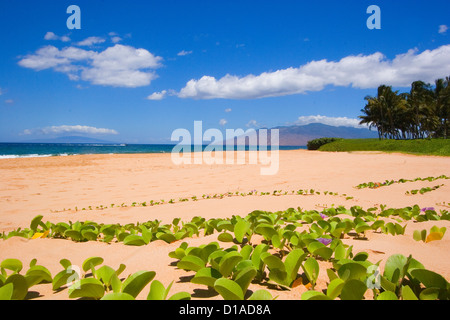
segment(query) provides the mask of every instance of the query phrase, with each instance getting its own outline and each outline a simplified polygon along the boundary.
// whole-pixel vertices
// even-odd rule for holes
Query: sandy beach
[[[410,182],[376,189],[355,189],[360,183],[446,175],[450,176],[450,160],[444,157],[375,153],[333,153],[295,150],[280,152],[279,172],[272,176],[261,176],[260,165],[174,165],[169,154],[113,155],[91,155],[39,158],[0,159],[0,232],[8,232],[21,227],[29,227],[30,221],[37,215],[44,215],[43,221],[59,222],[91,220],[100,223],[135,223],[158,219],[167,224],[177,217],[186,222],[197,215],[206,218],[227,218],[233,215],[245,216],[254,210],[276,211],[299,207],[310,210],[342,205],[348,208],[358,205],[365,209],[383,204],[394,209],[416,205],[449,211],[450,180]],[[54,274],[61,271],[60,259],[65,258],[79,265],[90,256],[102,256],[106,264],[116,268],[123,262],[126,266],[125,274],[143,270],[154,270],[157,279],[166,285],[174,281],[171,292],[188,291],[194,299],[220,299],[219,295],[189,282],[191,274],[170,265],[175,261],[167,254],[178,247],[179,243],[167,244],[159,240],[143,247],[132,247],[117,243],[108,244],[99,242],[76,243],[68,240],[11,238],[5,241],[0,240],[0,261],[9,258],[20,259],[26,267],[34,257]],[[428,221],[419,224],[409,221],[404,235],[391,236],[380,233],[368,233],[367,240],[344,239],[344,243],[354,245],[354,252],[367,251],[371,262],[383,261],[392,254],[412,255],[429,269],[439,273],[450,281],[450,258],[448,249],[450,242],[448,232],[442,240],[428,243],[416,242],[412,235],[415,229],[430,229],[433,225],[450,228],[450,221]],[[314,188],[321,195],[299,195],[228,197],[221,199],[202,199],[202,195],[257,191],[272,192],[276,190],[289,191]],[[35,299],[67,299],[67,290],[54,293],[49,285],[34,286]],[[264,286],[280,299],[300,299],[301,294],[307,290],[303,285],[288,291],[282,291]],[[178,202],[151,207],[131,206],[133,202],[154,201],[187,198],[198,196],[199,201]],[[193,246],[217,240],[217,233],[206,237],[196,237],[184,240]],[[406,196],[406,191],[439,185],[444,185],[433,192]],[[327,276],[323,271],[319,277],[317,288],[326,288]],[[115,207],[101,210],[95,208],[101,206],[109,207],[112,203]],[[325,190],[339,195],[324,195]],[[252,284],[249,289],[258,289],[258,285]],[[327,262],[321,262],[321,267],[326,268]],[[80,210],[91,206],[92,210]],[[116,207],[125,203],[127,207]]]

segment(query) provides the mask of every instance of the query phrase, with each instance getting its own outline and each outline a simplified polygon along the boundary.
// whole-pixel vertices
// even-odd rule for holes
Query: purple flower
[[[325,238],[318,238],[317,241],[318,241],[326,246],[330,244],[332,241],[331,239]]]
[[[320,217],[323,219],[329,218],[328,217],[328,216],[322,213],[320,213]]]
[[[424,208],[423,209],[422,207],[421,212],[425,212],[429,210],[432,211],[436,210],[435,209],[434,207],[426,207]]]

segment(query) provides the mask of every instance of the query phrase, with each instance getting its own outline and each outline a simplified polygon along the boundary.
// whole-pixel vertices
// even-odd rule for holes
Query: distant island
[[[327,125],[319,123],[313,123],[306,125],[302,125],[282,126],[271,128],[267,133],[267,139],[266,143],[270,145],[270,133],[272,129],[279,129],[279,146],[307,146],[308,141],[320,138],[330,137],[348,139],[370,139],[377,138],[378,136],[377,132],[367,129],[342,126],[339,127]],[[256,133],[259,137],[258,131],[266,128],[256,129]],[[248,145],[248,138],[244,144]],[[237,138],[234,139],[235,145],[237,142]]]

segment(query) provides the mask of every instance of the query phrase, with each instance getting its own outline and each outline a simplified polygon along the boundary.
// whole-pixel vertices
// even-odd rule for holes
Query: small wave
[[[47,157],[64,156],[68,156],[71,154],[64,153],[62,154],[43,154],[45,155],[35,154],[17,155],[0,155],[0,159],[7,159],[24,158],[42,158]],[[75,155],[74,153],[73,155]]]

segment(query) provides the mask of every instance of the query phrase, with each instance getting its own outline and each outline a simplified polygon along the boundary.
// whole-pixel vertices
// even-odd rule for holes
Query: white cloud
[[[69,78],[74,81],[82,80],[87,81],[93,84],[118,87],[137,87],[149,85],[157,76],[155,72],[151,70],[160,67],[161,57],[156,56],[144,49],[137,49],[133,47],[117,44],[100,52],[73,47],[67,47],[61,50],[53,46],[47,46],[38,50],[33,54],[28,55],[19,61],[19,65],[23,67],[30,68],[37,71],[49,69],[67,74]]]
[[[340,126],[359,128],[367,128],[367,125],[359,125],[360,120],[352,118],[342,117],[331,117],[318,115],[314,116],[313,115],[309,116],[300,116],[295,123],[297,125],[307,125],[313,123],[319,123],[331,126],[339,127]]]
[[[121,39],[123,38],[117,37],[119,36],[115,36],[111,38],[111,41],[114,43],[118,43],[123,40]]]
[[[8,99],[4,101],[5,103],[9,104],[13,104],[14,102],[14,100],[12,99]]]
[[[342,86],[349,86],[362,89],[375,88],[382,84],[408,88],[413,81],[420,80],[431,82],[438,78],[447,76],[450,72],[450,45],[445,45],[433,50],[427,50],[418,54],[417,49],[412,49],[405,53],[397,55],[394,59],[389,60],[380,52],[369,55],[346,56],[339,61],[331,61],[323,60],[310,62],[297,68],[292,67],[272,72],[265,72],[256,76],[251,74],[243,77],[235,76],[228,74],[219,79],[209,76],[204,76],[198,80],[192,79],[178,92],[178,97],[182,98],[205,99],[253,99],[298,94],[323,90],[327,85]]]
[[[224,110],[226,111],[224,112],[228,113],[232,111],[232,109],[230,108],[228,108]]]
[[[224,126],[229,122],[225,119],[220,119],[219,124],[220,126]]]
[[[77,43],[78,46],[91,46],[95,44],[105,43],[105,39],[98,37],[93,36],[85,39],[84,40]]]
[[[261,123],[260,125],[256,120],[250,120],[246,125],[246,127],[250,128],[254,128],[261,127]]]
[[[0,97],[3,93],[2,88],[0,88]]]
[[[160,92],[155,92],[147,97],[148,100],[152,100],[157,101],[164,99],[168,91],[164,90]]]
[[[71,39],[67,36],[59,36],[52,32],[47,32],[44,37],[45,40],[59,40],[65,42],[69,42],[70,40]]]
[[[183,50],[181,51],[176,55],[181,56],[185,56],[193,53],[193,51],[187,51]]]
[[[439,31],[437,31],[441,34],[445,34],[447,32],[448,28],[448,26],[446,25],[440,25],[439,27]]]
[[[49,135],[53,134],[57,135],[62,134],[81,134],[104,135],[117,135],[118,133],[116,130],[110,129],[92,127],[88,126],[74,125],[75,126],[67,125],[63,125],[61,126],[53,126],[47,127],[40,129],[27,129],[22,132],[23,135],[29,135],[37,133],[40,134]]]

